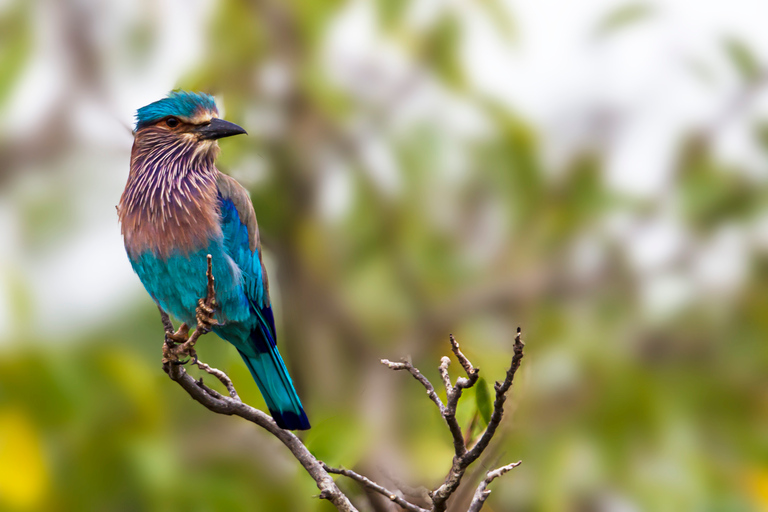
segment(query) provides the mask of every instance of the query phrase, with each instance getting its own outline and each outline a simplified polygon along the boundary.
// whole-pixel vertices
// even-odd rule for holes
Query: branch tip
[[[480,483],[477,488],[469,508],[467,512],[479,512],[483,506],[487,498],[492,491],[486,488],[493,480],[502,476],[516,467],[520,465],[523,461],[518,461],[487,472],[485,478]]]

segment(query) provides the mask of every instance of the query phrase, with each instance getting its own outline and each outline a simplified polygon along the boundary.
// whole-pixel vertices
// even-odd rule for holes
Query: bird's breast
[[[211,254],[213,271],[215,278],[217,309],[217,321],[223,324],[236,323],[246,321],[250,316],[250,309],[248,301],[241,284],[241,271],[229,256],[220,240],[212,242],[202,249],[185,254],[173,253],[164,259],[148,251],[135,255],[129,254],[129,260],[145,288],[162,309],[190,325],[194,324],[197,301],[206,296],[207,284],[207,255]]]
[[[149,252],[161,258],[169,258],[172,254],[183,255],[204,249],[213,241],[222,238],[219,209],[215,182],[206,187],[199,186],[192,188],[179,184],[158,185],[144,189],[129,181],[120,203],[118,210],[125,246],[129,254],[136,255]]]

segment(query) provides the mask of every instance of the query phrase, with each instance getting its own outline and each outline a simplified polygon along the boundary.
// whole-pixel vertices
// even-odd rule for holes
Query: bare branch
[[[174,331],[173,325],[170,319],[169,315],[158,306],[158,309],[161,315],[161,320],[163,324],[164,330],[166,334],[175,332]]]
[[[441,358],[440,372],[443,379],[447,394],[447,399],[444,417],[453,438],[454,448],[456,457],[462,457],[467,451],[462,431],[455,417],[459,399],[461,398],[463,390],[472,387],[477,381],[479,377],[479,368],[475,368],[459,349],[459,344],[451,333],[450,338],[451,348],[467,375],[467,378],[461,377],[457,378],[455,386],[451,386],[448,368],[450,361],[448,357]]]
[[[281,429],[269,415],[242,402],[238,399],[222,395],[207,387],[199,381],[195,381],[185,370],[183,366],[178,364],[167,364],[169,377],[181,385],[190,396],[210,410],[219,414],[238,416],[263,428],[279,439],[288,449],[316,482],[317,486],[321,491],[319,497],[331,501],[338,510],[345,512],[357,512],[357,510],[335,484],[332,478],[325,470],[322,465],[309,451],[299,438],[289,431]]]
[[[492,481],[510,471],[521,464],[522,460],[517,462],[509,464],[488,472],[483,480],[479,484],[469,508],[467,512],[479,512],[482,508],[487,498],[492,491],[486,488]]]
[[[466,451],[466,446],[464,442],[464,437],[455,415],[458,401],[461,396],[463,387],[460,387],[460,383],[458,379],[456,387],[451,385],[448,367],[450,363],[450,359],[445,356],[441,358],[441,363],[439,367],[439,371],[445,387],[447,396],[446,406],[443,412],[444,421],[445,420],[453,439],[454,449],[456,457],[461,457]]]
[[[229,391],[228,397],[206,386],[201,379],[197,381],[190,376],[179,361],[167,361],[164,356],[164,368],[171,379],[179,383],[191,397],[212,411],[221,414],[238,416],[263,428],[279,439],[289,450],[315,481],[320,491],[319,498],[331,501],[339,511],[353,512],[357,510],[334,482],[331,473],[347,476],[366,488],[386,497],[408,512],[429,512],[410,502],[400,495],[353,471],[342,468],[331,468],[313,456],[299,438],[289,431],[281,429],[269,415],[242,402],[228,376],[223,372],[197,360],[195,362],[199,368],[216,377]],[[447,370],[449,359],[444,357],[441,361],[440,369],[447,387],[448,399],[447,406],[442,403],[428,379],[408,361],[392,362],[385,359],[380,362],[394,370],[408,370],[426,389],[428,395],[440,410],[453,436],[456,453],[450,470],[443,484],[429,494],[433,504],[430,512],[445,512],[447,501],[458,487],[467,467],[479,457],[492,438],[503,414],[503,405],[515,374],[520,365],[523,345],[518,328],[512,362],[503,383],[496,383],[496,398],[491,421],[479,441],[470,451],[466,450],[461,430],[455,418],[456,406],[463,390],[476,383],[478,371],[458,349],[458,343],[452,338],[451,345],[469,377],[457,379],[456,387],[451,385]],[[490,492],[487,487],[490,482],[518,465],[518,462],[487,473],[486,478],[479,485],[472,502],[470,511],[479,511]],[[166,314],[161,311],[166,334],[165,353],[169,343],[169,337],[176,334]],[[196,339],[207,331],[198,316],[198,328],[189,338]],[[205,303],[213,303],[214,291],[210,286]],[[188,340],[173,347],[174,351],[187,344]]]
[[[426,377],[416,368],[411,363],[406,361],[398,362],[393,362],[382,358],[381,363],[393,370],[406,370],[410,372],[416,380],[417,380],[426,388],[428,397],[437,405],[442,415],[443,414],[445,407],[444,405],[435,391],[434,387]]]
[[[464,443],[462,431],[455,417],[456,409],[456,403],[461,394],[461,388],[454,388],[451,384],[447,369],[450,362],[449,358],[443,356],[439,369],[443,383],[446,388],[448,404],[444,405],[436,393],[433,386],[423,374],[409,362],[405,361],[399,362],[392,362],[386,359],[380,360],[383,364],[394,370],[408,370],[427,390],[427,394],[438,407],[451,433],[453,439],[455,451],[457,456],[461,455],[466,452],[466,447]]]
[[[479,369],[474,367],[471,363],[461,351],[458,343],[453,334],[450,334],[450,339],[452,350],[456,357],[459,362],[464,369],[467,374],[467,376],[472,383],[466,387],[471,387],[477,379],[478,375]]]
[[[503,406],[506,400],[506,396],[512,385],[515,374],[519,368],[523,357],[523,352],[524,344],[521,338],[522,334],[519,326],[518,328],[513,347],[513,358],[509,369],[507,370],[505,379],[502,383],[496,382],[494,386],[496,393],[496,397],[494,403],[494,408],[488,426],[475,446],[468,452],[467,457],[470,463],[477,459],[482,453],[488,445],[500,423],[503,416]]]
[[[321,462],[324,469],[329,473],[346,476],[356,481],[363,486],[380,494],[386,497],[403,509],[412,512],[428,512],[427,510],[409,502],[397,494],[372,481],[366,477],[355,472],[344,468],[334,468],[329,466],[323,462]]]
[[[503,416],[503,405],[506,399],[506,395],[511,387],[514,376],[521,363],[524,345],[521,338],[521,329],[518,328],[513,347],[514,352],[512,360],[504,381],[495,385],[496,397],[494,404],[494,410],[488,425],[479,440],[471,450],[456,455],[452,462],[452,466],[443,483],[431,495],[433,503],[433,512],[444,512],[447,507],[447,501],[458,487],[467,469],[485,450],[493,437]],[[456,397],[454,402],[449,398],[445,411],[450,412],[452,406],[455,415],[455,407],[458,397]],[[461,389],[458,382],[454,392],[460,394]],[[463,437],[461,441],[463,447]]]
[[[439,372],[445,388],[449,400],[453,389],[450,379],[448,368],[450,364],[450,359],[446,356],[441,357],[441,362],[439,366]]]
[[[201,369],[214,376],[226,387],[229,393],[230,397],[238,401],[242,401],[241,400],[231,380],[226,373],[222,371],[212,367],[205,363],[201,361],[197,360],[195,364]]]
[[[190,337],[185,323],[174,333],[172,324],[167,314],[161,310],[161,316],[166,334],[163,349],[163,368],[170,378],[180,384],[190,396],[210,410],[219,414],[238,416],[263,428],[279,439],[291,452],[315,481],[320,491],[319,498],[331,501],[341,512],[357,512],[357,510],[336,485],[332,478],[325,470],[322,465],[309,451],[299,438],[289,431],[281,429],[269,415],[242,402],[239,397],[230,379],[224,372],[198,361],[194,346],[199,337],[209,332],[215,321],[212,316],[216,305],[214,281],[211,255],[207,255],[207,289],[206,298],[199,301],[197,311],[197,327]],[[189,355],[193,357],[197,366],[218,379],[228,390],[229,396],[223,395],[205,385],[201,378],[198,382],[188,374],[179,360],[179,355]]]
[[[445,512],[447,501],[457,489],[467,469],[485,450],[493,437],[503,416],[503,405],[523,356],[523,344],[519,327],[515,338],[513,358],[504,381],[495,383],[496,396],[491,420],[477,443],[468,451],[461,429],[455,417],[457,405],[464,389],[472,387],[479,379],[479,371],[461,351],[455,338],[450,335],[451,349],[468,377],[457,377],[456,384],[452,386],[448,369],[450,358],[442,357],[439,370],[448,397],[444,405],[430,382],[410,361],[394,362],[384,359],[381,363],[394,370],[406,370],[424,386],[430,399],[436,404],[452,435],[455,452],[451,467],[443,483],[429,495],[433,507],[428,511],[408,501],[400,494],[391,491],[362,475],[343,468],[331,468],[313,456],[299,438],[289,431],[281,429],[269,415],[242,402],[231,380],[225,373],[198,360],[194,346],[199,337],[209,332],[216,322],[213,316],[216,305],[212,260],[209,254],[207,273],[208,284],[205,299],[200,299],[196,313],[197,323],[195,331],[190,335],[188,327],[183,323],[175,333],[169,316],[161,309],[161,317],[165,332],[165,341],[163,347],[163,368],[170,378],[180,384],[190,396],[210,410],[219,414],[238,416],[263,428],[279,439],[291,452],[315,481],[320,491],[319,498],[331,501],[339,511],[347,512],[358,511],[336,485],[330,473],[348,476],[367,489],[384,496],[408,512]],[[206,386],[201,378],[198,382],[188,374],[183,366],[187,362],[178,360],[181,355],[190,355],[198,367],[217,378],[229,392],[228,397]],[[476,491],[469,512],[480,511],[490,491],[486,488],[490,482],[517,466],[519,462],[488,472]]]

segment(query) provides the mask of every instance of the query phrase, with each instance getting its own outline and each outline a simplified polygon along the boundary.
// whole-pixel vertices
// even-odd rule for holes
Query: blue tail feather
[[[242,350],[238,350],[257,384],[272,416],[280,428],[291,430],[305,430],[310,428],[309,422],[286,367],[275,345],[264,344],[267,350],[260,351],[250,356],[245,354]]]

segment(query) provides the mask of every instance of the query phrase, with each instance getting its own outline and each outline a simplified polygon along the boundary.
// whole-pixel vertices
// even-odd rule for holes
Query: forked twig
[[[457,489],[468,467],[479,458],[492,439],[503,417],[503,406],[517,370],[522,360],[524,343],[521,338],[521,329],[518,328],[513,347],[513,357],[503,382],[497,382],[494,387],[496,394],[493,413],[485,430],[476,444],[468,451],[462,431],[455,417],[457,405],[463,390],[472,387],[479,379],[479,368],[474,367],[468,359],[461,351],[458,343],[454,336],[450,336],[452,351],[468,377],[458,377],[455,386],[451,384],[448,368],[451,360],[444,356],[441,360],[439,370],[447,395],[446,405],[439,408],[453,438],[455,453],[451,467],[442,484],[429,494],[433,504],[432,512],[444,512],[447,507],[447,501]],[[427,379],[409,363],[392,363],[385,360],[383,363],[393,369],[407,369],[428,389],[434,389]],[[495,478],[507,471],[503,471],[486,482],[485,487]],[[478,511],[484,502],[484,498],[476,506]]]
[[[212,367],[198,359],[195,363],[199,368],[216,377],[227,389],[231,398],[240,401],[241,400],[231,380],[225,372]]]
[[[381,363],[393,370],[406,370],[410,372],[416,380],[420,382],[426,389],[428,397],[435,403],[442,414],[443,414],[445,407],[435,390],[433,386],[425,376],[416,368],[409,361],[393,362],[387,359],[382,359]]]

